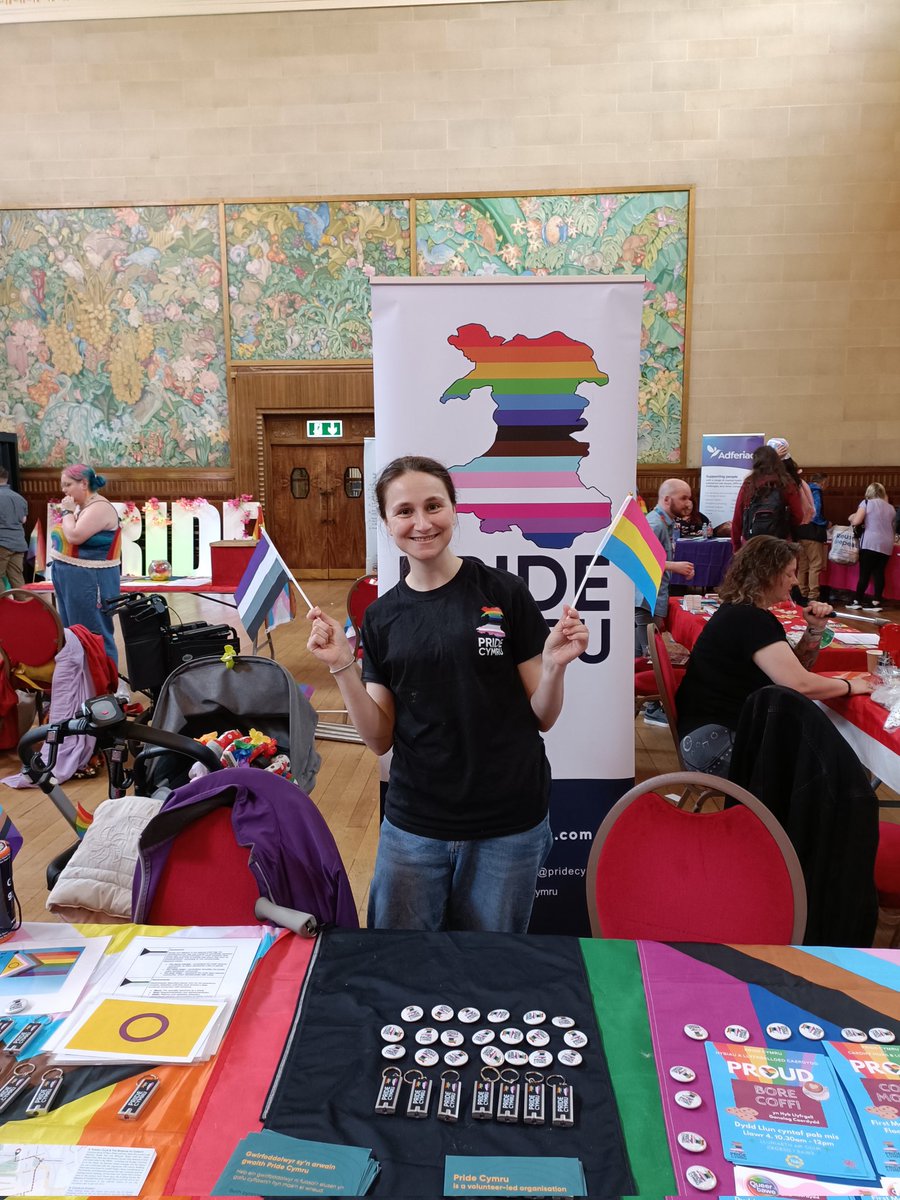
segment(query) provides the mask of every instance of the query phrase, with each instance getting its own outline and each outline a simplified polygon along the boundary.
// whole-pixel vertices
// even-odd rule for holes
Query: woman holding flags
[[[361,677],[340,624],[314,606],[308,648],[336,677],[347,709],[365,743],[377,754],[393,753],[376,865],[370,892],[369,926],[383,928],[526,931],[538,872],[553,844],[547,813],[551,773],[540,734],[551,728],[562,710],[565,668],[588,648],[588,630],[570,605],[551,630],[519,577],[454,553],[450,546],[456,524],[455,489],[447,469],[431,458],[405,456],[384,468],[375,487],[379,512],[398,550],[408,558],[409,574],[367,609],[363,629],[364,658]]]

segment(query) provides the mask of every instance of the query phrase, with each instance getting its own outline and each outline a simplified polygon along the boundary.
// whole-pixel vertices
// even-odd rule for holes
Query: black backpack
[[[761,535],[768,535],[780,538],[788,538],[789,528],[785,499],[781,489],[776,483],[759,487],[744,510],[742,531],[744,540]]]

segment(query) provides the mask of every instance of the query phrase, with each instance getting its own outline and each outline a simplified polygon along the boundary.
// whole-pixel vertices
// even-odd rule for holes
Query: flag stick
[[[615,527],[616,522],[623,513],[629,502],[633,497],[633,493],[628,492],[618,512],[604,531],[599,544],[590,562],[583,575],[581,582],[574,594],[571,606],[577,609],[577,602],[587,583],[589,574],[593,570]]]

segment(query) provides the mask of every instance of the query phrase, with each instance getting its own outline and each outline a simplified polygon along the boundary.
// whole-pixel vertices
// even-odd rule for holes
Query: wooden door
[[[327,490],[327,452],[323,446],[297,445],[270,445],[269,512],[266,518],[273,541],[290,567],[306,572],[315,571],[318,578],[327,577],[328,547],[325,532],[329,508]]]
[[[365,571],[365,528],[363,486],[363,438],[373,432],[373,418],[368,414],[325,413],[324,420],[342,419],[345,437],[338,439],[307,439],[305,421],[318,419],[315,413],[305,411],[301,414],[279,414],[266,417],[267,445],[267,524],[274,542],[291,567],[312,578],[355,578]]]
[[[326,484],[325,495],[327,514],[325,518],[328,578],[341,578],[343,572],[349,570],[353,579],[363,573],[365,568],[365,527],[363,485],[363,443],[338,444],[332,443],[324,447],[326,460]]]

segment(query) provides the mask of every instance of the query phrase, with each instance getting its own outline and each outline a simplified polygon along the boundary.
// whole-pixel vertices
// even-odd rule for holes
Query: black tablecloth
[[[371,1147],[382,1168],[371,1193],[380,1196],[442,1196],[445,1155],[558,1156],[582,1159],[590,1196],[611,1197],[634,1192],[607,1066],[577,939],[561,937],[336,930],[324,933],[300,1000],[297,1017],[265,1110],[265,1127],[294,1137]],[[563,1031],[549,1022],[554,1015],[569,1015],[589,1039],[582,1066],[570,1068],[551,1066],[543,1074],[560,1071],[575,1088],[575,1125],[571,1129],[505,1124],[473,1120],[470,1113],[473,1084],[483,1064],[470,1036],[478,1028],[503,1029],[486,1021],[488,1010],[502,1007],[511,1011],[508,1024],[526,1030],[521,1017],[530,1009],[544,1010],[553,1054],[564,1048]],[[470,1062],[461,1068],[463,1100],[460,1122],[450,1125],[435,1118],[441,1064],[423,1071],[435,1084],[430,1117],[416,1121],[403,1115],[409,1088],[404,1085],[399,1113],[391,1118],[373,1113],[383,1069],[381,1027],[388,1023],[404,1025],[406,1054],[397,1065],[416,1070],[414,1030],[426,1025],[463,1031]],[[430,1009],[437,1004],[478,1007],[483,1019],[468,1026],[455,1019],[443,1024],[430,1019]],[[412,1003],[425,1009],[425,1017],[414,1024],[401,1021],[401,1010]]]

